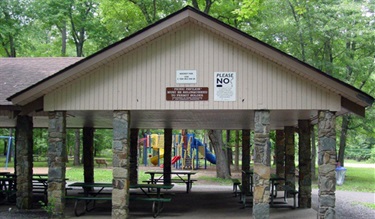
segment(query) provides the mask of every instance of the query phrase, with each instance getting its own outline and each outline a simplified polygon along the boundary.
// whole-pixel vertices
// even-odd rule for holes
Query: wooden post
[[[133,185],[137,184],[138,182],[138,147],[137,149],[138,143],[138,135],[139,129],[130,129],[130,184]]]
[[[163,168],[164,174],[164,184],[171,184],[171,161],[172,143],[172,129],[164,129],[164,164]]]
[[[250,184],[249,179],[246,173],[250,171],[250,130],[248,129],[244,130],[242,130],[242,183],[243,187],[242,188],[242,192],[246,195],[249,193],[248,189]]]
[[[299,175],[298,179],[299,187],[299,191],[298,198],[299,208],[311,208],[311,191],[312,193],[311,187],[312,183],[311,172],[311,150],[310,133],[311,135],[310,128],[310,120],[298,120],[299,140]]]
[[[94,128],[90,127],[84,127],[83,130],[83,140],[82,138],[83,144],[83,158],[84,178],[84,182],[87,183],[93,183],[94,181],[94,152],[93,154],[94,148]]]

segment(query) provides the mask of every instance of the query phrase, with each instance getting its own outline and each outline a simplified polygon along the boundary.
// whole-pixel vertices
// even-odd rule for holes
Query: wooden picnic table
[[[270,180],[270,188],[271,186],[270,197],[271,199],[270,204],[271,208],[274,204],[283,204],[286,202],[279,202],[275,203],[273,199],[277,197],[277,185],[279,181],[284,181],[285,184],[285,178],[281,177],[279,177],[276,175],[272,174]]]
[[[43,174],[39,173],[39,174],[34,173],[33,176],[35,178],[48,178],[48,174],[47,173]]]
[[[79,196],[65,196],[66,199],[74,199],[75,201],[74,208],[74,212],[77,217],[82,215],[93,210],[94,209],[96,205],[96,201],[103,200],[109,201],[113,199],[111,195],[107,195],[103,196],[100,194],[104,194],[101,192],[106,188],[111,188],[113,187],[112,183],[90,183],[80,182],[76,182],[68,185],[70,187],[81,187],[83,190],[83,195]],[[84,204],[83,211],[79,212],[78,209],[78,205],[81,200]],[[95,191],[94,188],[99,188],[99,190]],[[92,203],[92,207],[91,208],[89,207],[90,203]]]
[[[111,188],[114,186],[110,183],[91,183],[78,182],[67,185],[70,187],[81,187],[83,190],[83,195],[79,196],[65,196],[66,199],[71,199],[75,200],[74,208],[74,212],[77,217],[89,212],[94,209],[96,204],[95,202],[99,200],[103,200],[112,201],[112,196],[107,195],[102,191],[106,188]],[[163,202],[170,202],[171,198],[162,197],[164,196],[161,192],[162,188],[167,190],[173,188],[173,185],[151,184],[137,184],[135,185],[130,185],[128,189],[139,189],[142,191],[141,196],[137,195],[130,195],[130,201],[148,201],[152,202],[152,209],[153,217],[157,217],[163,209]],[[81,211],[78,210],[78,205],[81,200],[84,204],[83,210]],[[155,192],[147,192],[152,189],[157,191]],[[99,188],[98,190],[92,191],[93,188]],[[90,207],[90,203],[93,205]]]
[[[2,197],[1,203],[6,202],[12,202],[11,200],[15,201],[16,188],[15,184],[16,180],[16,175],[11,173],[5,172],[7,173],[3,173],[0,178],[0,194]]]
[[[130,201],[148,201],[152,202],[152,209],[153,217],[155,218],[160,214],[164,207],[164,202],[170,202],[172,198],[168,197],[164,197],[164,196],[161,192],[162,189],[168,190],[173,188],[173,184],[166,185],[162,184],[137,184],[133,185],[130,185],[129,189],[140,189],[142,192],[146,197],[138,197],[140,196],[130,194]],[[156,194],[153,192],[150,193],[149,191],[153,190],[156,189]]]
[[[10,172],[0,172],[0,176],[4,176],[3,177],[10,174]]]
[[[173,171],[172,170],[171,175],[176,175],[177,177],[177,179],[171,179],[171,182],[174,183],[185,183],[186,185],[186,192],[189,193],[192,187],[192,183],[197,180],[195,180],[191,179],[191,175],[197,174],[195,173],[197,172],[190,171]],[[164,182],[164,172],[162,171],[146,171],[145,174],[149,174],[151,179],[144,182],[155,184],[159,182]]]

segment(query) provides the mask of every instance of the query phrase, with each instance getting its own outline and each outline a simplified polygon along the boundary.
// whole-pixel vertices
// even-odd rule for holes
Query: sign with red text
[[[167,87],[166,90],[166,100],[169,101],[207,101],[208,99],[209,91],[208,87]]]

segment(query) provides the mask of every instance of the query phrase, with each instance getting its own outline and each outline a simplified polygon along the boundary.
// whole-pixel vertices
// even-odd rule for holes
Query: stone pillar
[[[84,178],[84,182],[87,183],[94,183],[94,128],[90,127],[84,127],[83,130],[83,136],[82,140],[83,146],[83,158]]]
[[[242,186],[242,192],[247,195],[251,191],[248,191],[249,189],[250,184],[248,175],[245,173],[250,171],[250,146],[250,130],[248,129],[244,130],[242,130]]]
[[[298,198],[299,208],[311,208],[311,194],[312,190],[311,185],[312,185],[311,170],[311,156],[310,125],[310,120],[298,120],[299,140],[299,176],[298,180],[299,186],[299,191]]]
[[[276,175],[281,178],[285,178],[285,137],[284,130],[276,130],[276,143],[275,147],[276,165]],[[284,184],[283,181],[279,181],[278,190],[278,191],[282,191],[284,188],[283,189]]]
[[[285,173],[286,185],[290,188],[294,190],[295,188],[295,142],[294,131],[294,127],[288,126],[284,128],[285,134]]]
[[[335,218],[335,194],[336,178],[335,174],[336,162],[336,142],[335,119],[335,113],[328,111],[319,111],[319,122],[318,120],[319,128],[318,133],[319,143],[318,164],[319,166],[318,171],[319,177],[318,181],[319,191],[318,203],[319,207],[318,212],[318,218],[323,219],[328,219]]]
[[[33,149],[33,128],[32,117],[26,116],[17,116],[16,135],[16,168],[15,172],[17,176],[16,188],[17,188],[16,198],[16,202],[17,208],[22,209],[32,209],[32,169],[33,165],[32,161]]]
[[[49,125],[48,130],[49,134],[48,139],[48,171],[48,201],[51,206],[54,206],[54,214],[58,217],[64,217],[65,201],[65,186],[66,164],[67,160],[66,135],[66,112],[49,112]]]
[[[171,161],[172,143],[172,129],[164,129],[164,164],[163,168],[164,176],[164,184],[171,184]]]
[[[138,137],[139,129],[130,129],[130,184],[133,185],[137,184],[138,182]]]
[[[271,155],[270,148],[269,136],[270,126],[270,112],[264,110],[262,111],[255,111],[255,115],[254,122],[255,126],[254,133],[254,186],[253,215],[255,219],[265,218],[269,218],[269,209],[270,187],[270,153]]]
[[[113,114],[113,180],[112,203],[112,218],[120,219],[129,217],[129,179],[130,163],[129,158],[130,148],[128,144],[129,115],[129,111],[114,111]]]

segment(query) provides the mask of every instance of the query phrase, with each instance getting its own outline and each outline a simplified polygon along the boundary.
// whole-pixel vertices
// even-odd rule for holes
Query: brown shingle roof
[[[83,58],[77,57],[45,57],[41,58],[0,58],[0,105],[11,105],[13,104],[5,99],[8,97],[28,87],[57,72],[82,59]]]

